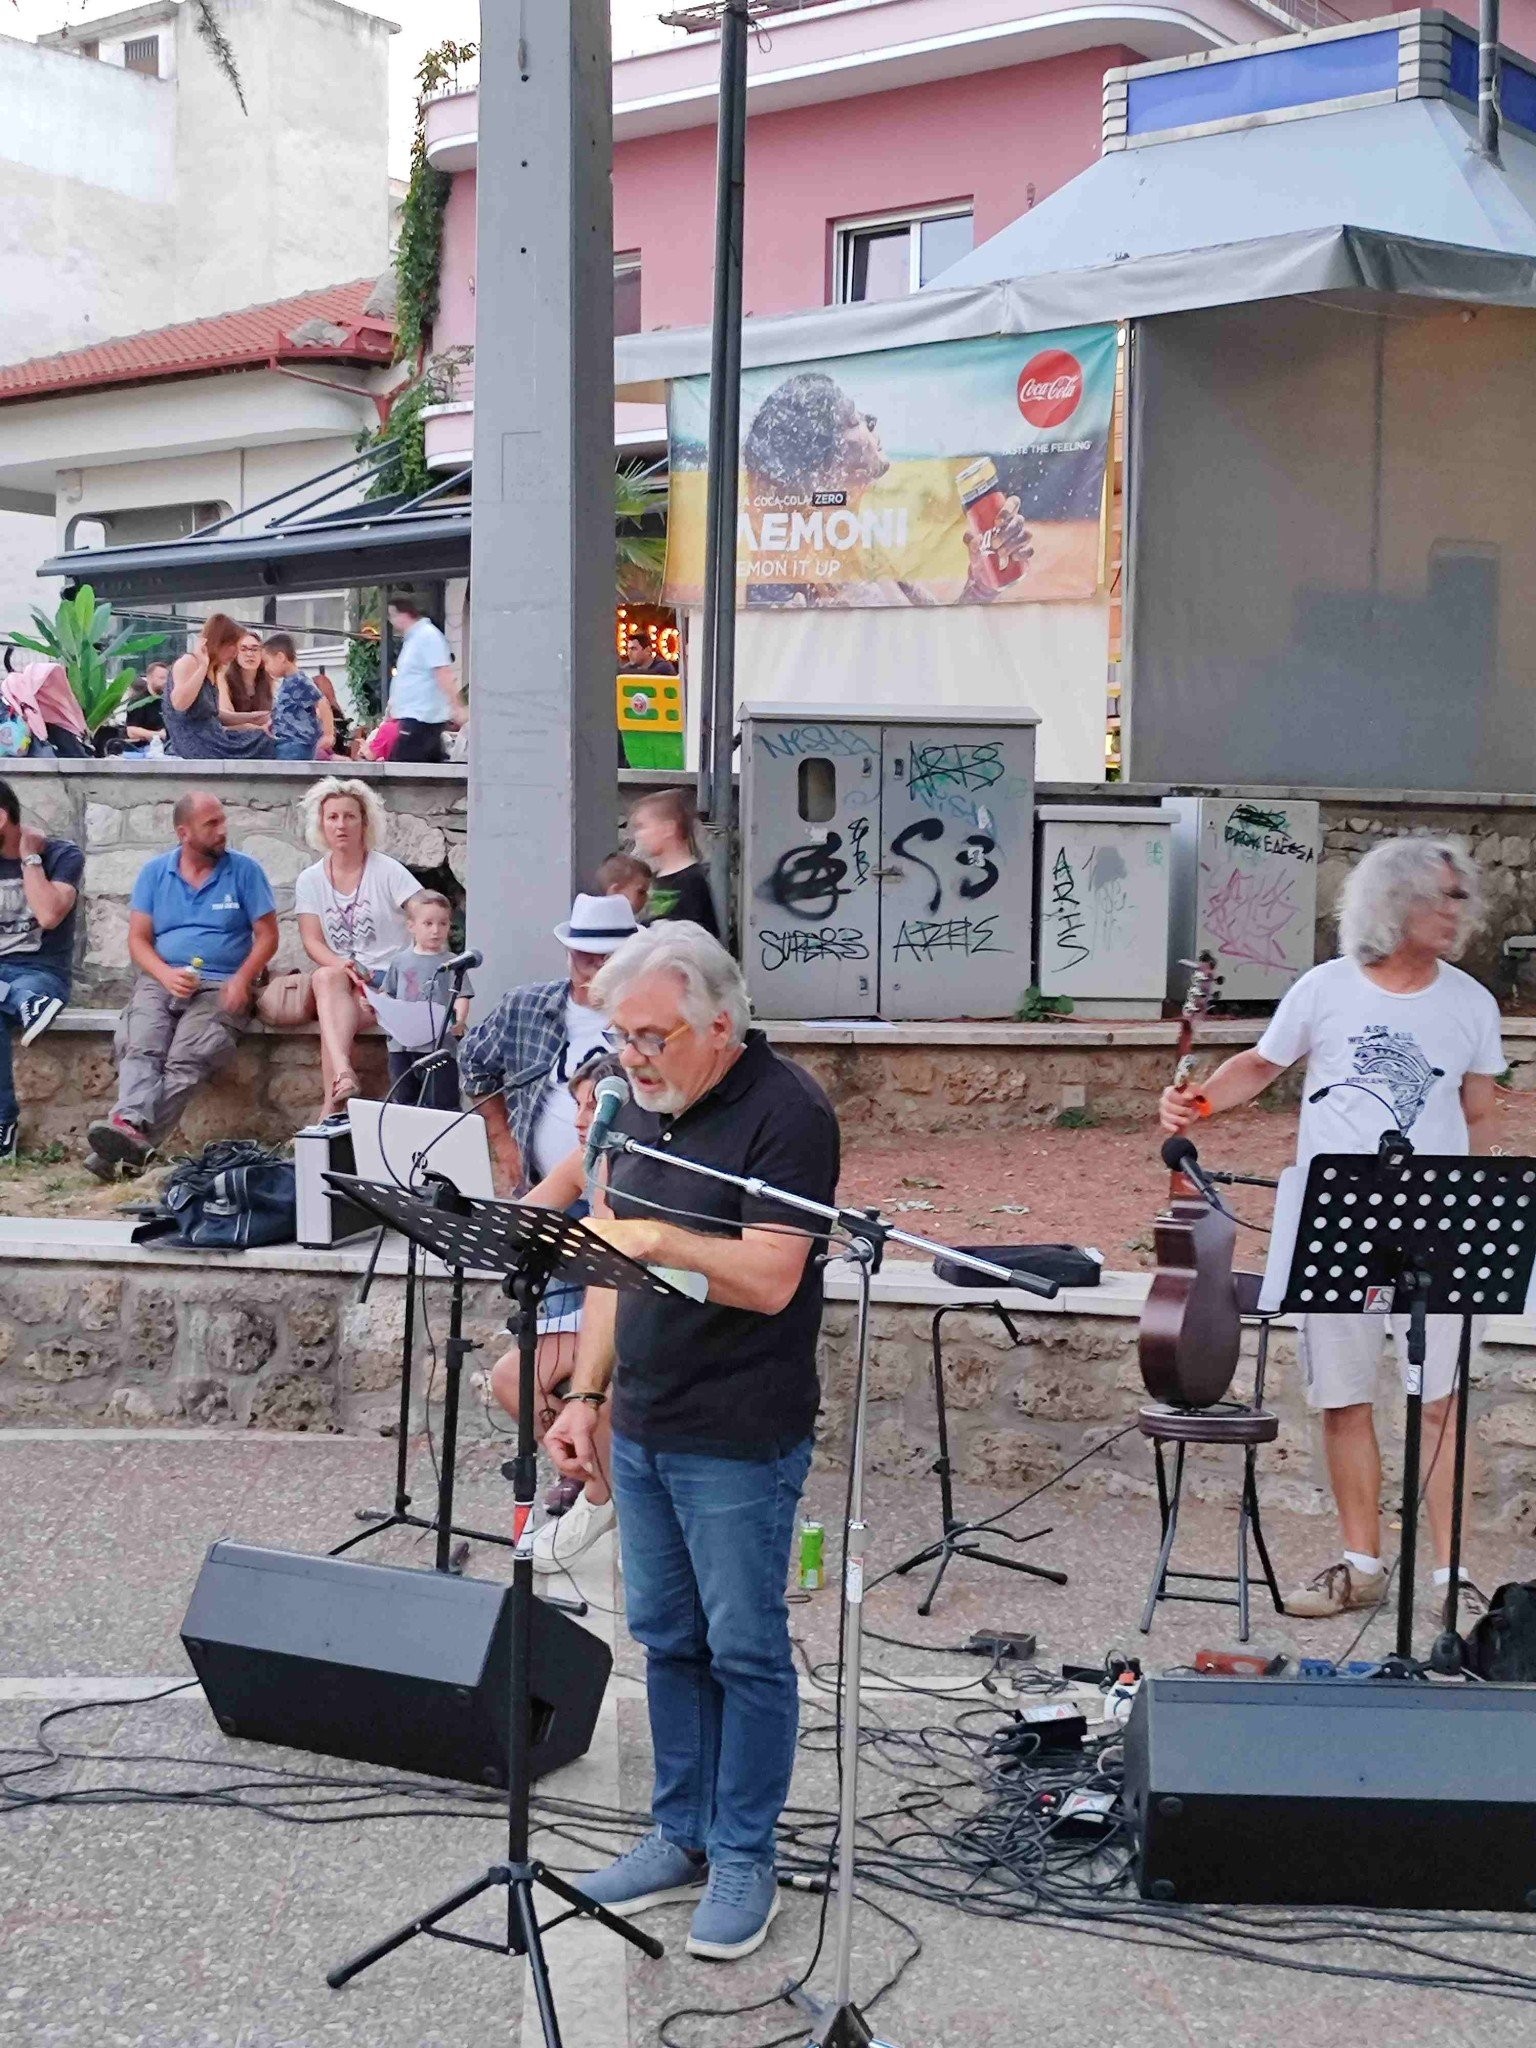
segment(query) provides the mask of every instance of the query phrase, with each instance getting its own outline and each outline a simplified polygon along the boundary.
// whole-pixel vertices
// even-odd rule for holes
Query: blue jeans
[[[616,1434],[612,1444],[612,1480],[622,1538],[628,1626],[647,1654],[647,1695],[654,1756],[653,1820],[669,1842],[719,1861],[774,1862],[774,1827],[789,1793],[798,1730],[798,1689],[790,1642],[785,1592],[796,1510],[813,1455],[810,1440],[760,1462],[673,1451],[651,1452]]]
[[[19,1110],[14,1085],[12,1051],[9,1025],[19,1021],[23,998],[37,994],[68,1000],[71,986],[66,979],[46,967],[0,958],[0,1124],[16,1120]]]

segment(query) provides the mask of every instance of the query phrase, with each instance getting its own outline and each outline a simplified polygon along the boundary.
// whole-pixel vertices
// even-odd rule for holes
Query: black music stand
[[[1399,1599],[1395,1654],[1388,1667],[1399,1675],[1412,1675],[1412,1622],[1421,1446],[1422,1379],[1428,1314],[1460,1317],[1450,1571],[1446,1623],[1431,1660],[1436,1671],[1453,1672],[1462,1666],[1462,1644],[1456,1632],[1473,1316],[1523,1313],[1536,1255],[1536,1159],[1458,1155],[1415,1155],[1407,1138],[1391,1130],[1373,1153],[1316,1156],[1309,1169],[1281,1312],[1299,1314],[1409,1314],[1409,1382],[1405,1428]]]
[[[436,1508],[431,1518],[411,1512],[409,1481],[410,1408],[414,1368],[416,1291],[419,1277],[418,1238],[405,1230],[407,1255],[394,1501],[389,1510],[357,1509],[355,1518],[368,1524],[327,1553],[338,1557],[394,1527],[406,1527],[435,1532],[434,1569],[444,1572],[460,1572],[467,1555],[468,1541],[453,1546],[455,1536],[511,1549],[514,1540],[495,1532],[454,1523],[453,1516],[461,1379],[464,1360],[479,1347],[462,1335],[465,1275],[462,1264],[450,1264],[450,1319],[446,1343],[443,1441]],[[450,1214],[458,1213],[465,1199],[446,1176],[427,1173],[420,1189],[397,1187],[392,1191]],[[391,1217],[380,1223],[360,1298],[366,1300],[387,1229],[398,1226]],[[341,1193],[358,1188],[381,1189],[389,1186],[329,1172],[322,1177]],[[550,1603],[585,1613],[585,1603],[554,1600]],[[358,1205],[382,1214],[378,1204],[359,1194]]]
[[[983,1548],[977,1535],[1024,1545],[1052,1532],[1048,1526],[1023,1536],[997,1526],[995,1520],[966,1521],[956,1517],[947,1421],[947,1402],[943,1377],[942,1322],[951,1313],[991,1313],[999,1319],[1015,1347],[1024,1339],[1005,1307],[997,1300],[943,1304],[934,1313],[931,1326],[932,1371],[936,1410],[938,1455],[931,1468],[940,1481],[941,1533],[937,1540],[924,1546],[890,1569],[888,1576],[901,1576],[937,1560],[937,1570],[916,1612],[927,1617],[952,1561],[962,1558],[1029,1575],[1060,1585],[1068,1584],[1067,1573]]]
[[[537,1463],[533,1432],[537,1307],[556,1273],[583,1285],[676,1296],[677,1290],[558,1210],[522,1204],[457,1198],[452,1208],[438,1206],[397,1187],[335,1174],[326,1176],[338,1189],[454,1268],[500,1271],[519,1309],[519,1409],[514,1494],[514,1548],[510,1666],[507,1859],[326,1975],[334,1990],[420,1934],[526,1959],[547,2048],[561,2048],[559,2027],[542,1944],[542,1935],[570,1918],[590,1917],[655,1959],[664,1947],[530,1856],[530,1670],[533,1608],[532,1542]],[[492,1942],[445,1929],[438,1924],[489,1889],[507,1890],[506,1939]],[[534,1894],[542,1887],[566,1908],[541,1924]]]

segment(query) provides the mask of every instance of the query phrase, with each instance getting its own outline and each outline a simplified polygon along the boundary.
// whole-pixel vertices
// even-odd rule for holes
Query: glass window
[[[974,217],[969,212],[924,221],[919,225],[920,248],[918,284],[926,285],[971,251],[973,244]]]
[[[973,216],[969,208],[844,224],[836,230],[836,298],[843,303],[889,300],[908,295],[939,275],[973,247]]]
[[[628,335],[641,331],[641,290],[642,284],[641,259],[637,254],[614,257],[614,331],[616,335]]]

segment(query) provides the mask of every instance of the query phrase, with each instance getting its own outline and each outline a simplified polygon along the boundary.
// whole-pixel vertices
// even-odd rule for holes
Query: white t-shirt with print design
[[[1469,1141],[1459,1090],[1466,1074],[1499,1075],[1505,1068],[1497,1003],[1489,991],[1465,972],[1443,962],[1430,986],[1408,995],[1381,990],[1352,958],[1340,958],[1311,969],[1285,995],[1256,1048],[1261,1057],[1281,1067],[1308,1058],[1296,1154],[1302,1168],[1318,1153],[1373,1151],[1381,1134],[1396,1123],[1420,1154],[1465,1155]],[[1331,1091],[1318,1102],[1310,1099],[1325,1086]]]
[[[339,894],[329,874],[329,860],[323,860],[302,871],[295,882],[295,912],[319,916],[326,945],[341,958],[354,961],[367,972],[381,971],[410,944],[410,932],[401,906],[421,891],[422,883],[399,861],[384,853],[370,852],[356,892]]]

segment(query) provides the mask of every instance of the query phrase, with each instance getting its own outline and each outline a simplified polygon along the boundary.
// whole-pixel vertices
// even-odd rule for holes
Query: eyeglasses
[[[653,1060],[659,1058],[671,1042],[689,1029],[689,1025],[684,1021],[667,1033],[648,1031],[632,1034],[616,1026],[608,1026],[603,1033],[604,1041],[613,1051],[621,1053],[626,1050],[632,1050],[644,1058]]]

